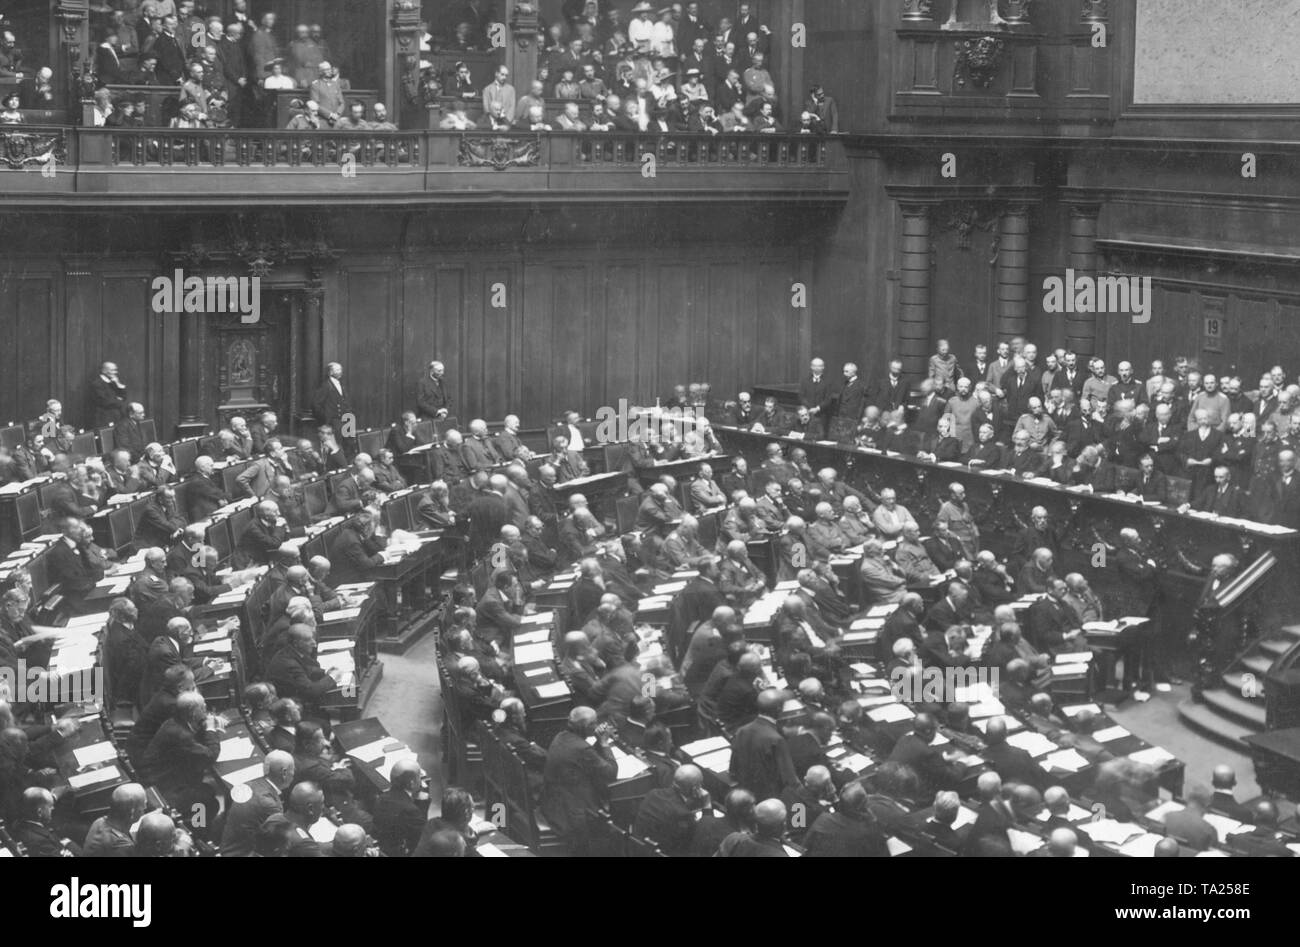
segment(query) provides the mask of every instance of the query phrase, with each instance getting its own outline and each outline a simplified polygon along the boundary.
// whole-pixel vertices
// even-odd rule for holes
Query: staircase
[[[1222,686],[1203,691],[1200,702],[1191,697],[1178,704],[1179,718],[1198,731],[1238,750],[1242,749],[1242,737],[1266,730],[1264,692],[1265,676],[1273,663],[1300,640],[1300,624],[1282,627],[1272,634],[1254,642],[1246,652],[1230,664],[1221,677]]]

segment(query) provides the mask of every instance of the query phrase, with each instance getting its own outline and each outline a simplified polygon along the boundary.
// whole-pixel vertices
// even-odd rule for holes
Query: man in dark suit
[[[1213,467],[1217,463],[1223,448],[1223,437],[1220,431],[1211,426],[1209,412],[1199,409],[1194,416],[1196,426],[1184,434],[1179,443],[1178,454],[1184,466],[1184,475],[1192,481],[1189,496],[1198,498],[1213,481]]]
[[[848,784],[841,792],[836,810],[823,815],[811,825],[804,839],[807,857],[889,857],[884,835],[868,807],[868,794],[859,782]]]
[[[173,717],[161,726],[144,753],[142,771],[150,784],[156,786],[168,801],[187,816],[202,811],[207,819],[213,818],[217,812],[215,793],[203,782],[220,752],[220,737],[224,727],[218,717],[209,718],[204,698],[198,692],[186,692],[178,696]]]
[[[1023,415],[1029,413],[1029,400],[1039,394],[1041,376],[1034,373],[1023,356],[1016,356],[1012,362],[1012,366],[1003,376],[998,384],[1005,395],[1004,431],[999,433],[1009,433],[1009,428]]]
[[[389,857],[407,857],[415,850],[428,819],[428,797],[422,794],[422,779],[419,765],[414,760],[402,760],[395,764],[390,775],[390,789],[377,797],[374,806],[374,834],[381,851]]]
[[[434,361],[429,364],[428,376],[420,380],[418,388],[417,406],[420,416],[428,419],[439,420],[447,418],[452,409],[452,399],[445,383],[445,367],[442,362]]]
[[[99,374],[91,381],[89,388],[94,427],[99,428],[111,425],[123,416],[127,408],[126,388],[118,376],[118,369],[115,363],[105,362],[101,365]]]
[[[923,624],[927,630],[942,634],[952,627],[971,623],[974,617],[970,602],[970,590],[962,583],[954,581],[948,585],[945,596],[932,606],[926,616]]]
[[[549,747],[544,772],[543,810],[557,833],[568,845],[572,855],[582,857],[590,854],[592,813],[604,807],[609,799],[608,786],[617,776],[617,764],[610,748],[609,737],[603,730],[598,732],[596,711],[589,707],[576,707],[570,712],[566,729],[557,734]]]
[[[920,400],[915,417],[910,425],[911,430],[921,435],[921,450],[928,450],[933,444],[936,438],[939,419],[946,413],[947,403],[936,391],[934,382],[927,378],[920,383]]]
[[[90,540],[90,530],[78,519],[70,518],[64,521],[62,528],[63,538],[52,545],[47,556],[49,585],[59,585],[64,598],[76,608],[81,602],[104,576],[104,565],[101,559],[92,552]]]
[[[998,717],[989,721],[985,733],[986,749],[980,754],[992,767],[1004,781],[1027,784],[1041,792],[1047,789],[1050,783],[1050,777],[1033,759],[1027,751],[1007,743],[1007,727],[1004,718]]]
[[[316,642],[314,631],[306,625],[291,625],[287,632],[285,643],[268,664],[265,673],[266,679],[275,686],[278,695],[299,701],[308,716],[319,716],[314,712],[319,701],[337,685],[337,671],[322,669],[315,657]]]
[[[140,461],[144,454],[146,442],[141,426],[145,413],[143,406],[137,403],[126,405],[126,412],[113,423],[113,441],[115,448],[127,450],[133,463]]]
[[[257,505],[255,517],[237,541],[237,551],[242,561],[248,564],[265,565],[269,563],[273,555],[284,543],[288,538],[288,529],[279,523],[279,510],[274,503],[265,501]]]
[[[356,425],[350,400],[342,384],[343,368],[338,362],[331,362],[327,367],[327,377],[318,387],[312,399],[313,414],[321,424],[330,426],[344,438],[349,437],[349,429],[354,436]],[[345,416],[353,422],[350,429],[345,427]]]
[[[1291,450],[1283,450],[1278,455],[1278,475],[1271,485],[1271,523],[1300,531],[1300,474],[1296,470],[1296,453]]]
[[[810,364],[810,372],[800,381],[798,393],[801,405],[807,407],[824,438],[828,435],[834,409],[835,395],[832,389],[830,380],[825,373],[825,363],[821,358],[814,358]]]
[[[856,426],[861,419],[866,405],[867,394],[865,384],[858,373],[858,365],[848,362],[844,367],[844,382],[838,395],[835,416],[848,421]]]
[[[959,779],[959,773],[955,765],[947,761],[941,752],[932,745],[937,729],[936,721],[930,714],[921,713],[914,718],[912,731],[900,737],[889,757],[890,761],[906,765],[915,771],[922,784],[922,793],[927,794],[943,789],[955,789]]]
[[[221,478],[214,469],[212,458],[205,455],[195,459],[195,475],[190,481],[186,489],[188,512],[190,522],[197,522],[208,519],[215,511],[229,502]]]
[[[980,775],[977,782],[977,791],[981,800],[976,819],[967,838],[964,855],[979,855],[983,849],[981,841],[991,836],[1005,845],[1009,854],[1010,842],[1007,830],[1013,826],[1015,819],[1010,807],[1002,797],[1002,786],[1001,779],[996,772],[987,772]]]
[[[1276,803],[1266,799],[1261,799],[1250,809],[1244,812],[1240,820],[1255,826],[1250,832],[1242,833],[1230,837],[1229,842],[1233,848],[1250,857],[1294,857],[1294,853],[1288,848],[1288,844],[1293,837],[1277,831],[1277,826],[1279,815]]]
[[[1129,492],[1140,496],[1145,502],[1168,503],[1168,479],[1164,473],[1157,469],[1154,456],[1148,452],[1139,458],[1137,475],[1127,484]]]
[[[54,797],[48,790],[38,786],[33,786],[21,791],[15,820],[10,827],[12,836],[16,842],[22,845],[29,857],[79,857],[82,853],[81,847],[60,834],[53,826]]]
[[[186,55],[184,43],[176,34],[179,22],[177,17],[173,14],[163,17],[162,29],[147,50],[157,58],[156,73],[159,85],[168,86],[178,86],[186,74]]]
[[[1221,465],[1214,468],[1214,482],[1206,486],[1189,507],[1193,509],[1226,517],[1240,517],[1245,515],[1245,493],[1233,483],[1231,473],[1228,467]],[[1187,508],[1186,504],[1179,512],[1185,512]]]
[[[788,747],[777,721],[788,695],[783,691],[769,688],[758,694],[757,701],[758,717],[739,728],[733,741],[729,772],[732,778],[740,785],[753,792],[756,798],[762,800],[780,797],[787,790],[793,790],[799,785]],[[738,667],[737,677],[745,673]]]
[[[375,535],[375,523],[373,515],[368,511],[362,511],[340,530],[331,557],[337,579],[343,583],[365,581],[374,570],[383,564],[383,557],[379,554],[383,547],[383,540]]]
[[[415,412],[407,411],[402,414],[400,422],[392,427],[386,442],[386,447],[398,458],[420,445],[420,439],[416,434],[417,418]]]
[[[153,495],[138,512],[140,517],[135,532],[134,540],[138,548],[155,546],[162,548],[169,548],[178,540],[186,524],[177,507],[174,487],[165,484],[156,488]]]
[[[242,802],[233,802],[227,816],[220,844],[221,855],[226,857],[247,856],[252,854],[257,831],[267,817],[274,813],[283,813],[282,793],[293,783],[294,773],[293,757],[285,751],[271,750],[263,761],[264,778],[250,783],[251,795]]]
[[[891,412],[906,404],[909,392],[909,386],[903,374],[903,364],[900,360],[894,359],[889,364],[888,374],[874,388],[871,403],[885,413]]]
[[[1049,582],[1046,596],[1030,606],[1027,616],[1028,640],[1041,651],[1055,653],[1081,649],[1084,641],[1075,616],[1064,599],[1069,588],[1063,579],[1053,578]]]
[[[703,772],[695,765],[685,764],[678,767],[673,776],[671,787],[652,789],[641,802],[633,827],[634,835],[655,842],[666,855],[680,857],[689,853],[697,819],[701,812],[707,812],[710,806],[708,793],[703,790]]]

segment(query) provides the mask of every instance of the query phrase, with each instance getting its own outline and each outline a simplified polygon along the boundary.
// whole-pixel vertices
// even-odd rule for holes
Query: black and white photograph
[[[0,0],[0,859],[79,859],[11,864],[34,916],[178,931],[159,911],[185,886],[258,879],[229,858],[875,858],[873,897],[938,880],[925,859],[1090,858],[1073,867],[1008,866],[1007,885],[1097,885],[1090,921],[1192,920],[1224,933],[1262,917],[1260,859],[1300,856],[1300,437],[1300,0]],[[86,862],[97,858],[190,858],[188,866]],[[375,891],[396,873],[373,865]]]

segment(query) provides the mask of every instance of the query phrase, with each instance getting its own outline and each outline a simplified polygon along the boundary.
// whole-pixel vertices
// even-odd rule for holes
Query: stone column
[[[931,283],[932,279],[931,240],[931,205],[909,202],[899,204],[903,219],[900,261],[898,328],[898,352],[906,373],[923,377],[927,374],[931,339]]]
[[[1074,272],[1076,277],[1083,276],[1095,277],[1097,269],[1097,245],[1099,204],[1074,204],[1069,206],[1070,219],[1068,240],[1069,266]],[[1095,355],[1097,346],[1097,318],[1095,312],[1074,312],[1066,314],[1066,347],[1078,353],[1083,358]],[[1072,287],[1066,286],[1066,292],[1073,292]]]
[[[91,68],[89,32],[89,0],[57,0],[51,7],[51,21],[49,61],[54,72],[53,80],[74,123],[80,120],[81,109],[82,77]]]
[[[997,329],[996,336],[998,341],[1026,335],[1028,328],[1028,234],[1029,230],[1028,205],[1014,204],[1006,208],[1000,218],[996,305]]]

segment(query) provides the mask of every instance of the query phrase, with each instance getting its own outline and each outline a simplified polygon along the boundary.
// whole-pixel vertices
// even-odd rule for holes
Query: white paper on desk
[[[549,641],[551,630],[545,628],[539,630],[516,634],[514,638],[514,643],[516,648],[521,645],[535,644]]]
[[[1093,659],[1093,652],[1086,651],[1082,652],[1057,654],[1053,662],[1058,665],[1071,664],[1085,664]]]
[[[523,645],[514,649],[513,659],[516,666],[550,662],[554,660],[554,649],[548,640],[547,642]]]
[[[1073,718],[1086,711],[1095,715],[1101,713],[1100,707],[1093,702],[1088,704],[1067,706],[1061,708],[1061,712],[1067,716]]]
[[[344,621],[354,619],[360,615],[361,609],[359,606],[323,613],[322,618],[323,622],[340,621]]]
[[[1085,769],[1089,764],[1086,758],[1072,748],[1066,748],[1050,754],[1044,757],[1041,763],[1045,768],[1060,770],[1073,773]]]
[[[702,739],[683,745],[679,749],[687,755],[693,758],[722,749],[731,745],[725,736],[716,736],[710,738]]]
[[[859,753],[851,753],[836,762],[841,767],[849,770],[855,774],[860,774],[873,765],[873,761],[868,757]]]
[[[617,767],[616,779],[621,780],[634,778],[647,771],[649,767],[641,760],[614,747],[612,751],[616,761]]]
[[[1132,857],[1150,858],[1155,856],[1155,848],[1164,837],[1154,833],[1143,833],[1119,845],[1118,849],[1122,854]]]
[[[966,825],[975,823],[977,820],[977,815],[976,811],[965,806],[959,806],[958,812],[951,827],[955,830],[959,829]]]
[[[880,618],[866,617],[854,621],[849,627],[849,631],[875,630],[883,628],[885,620]]]
[[[550,699],[557,698],[569,695],[571,692],[567,682],[561,680],[540,685],[535,688],[539,698],[544,699]]]
[[[193,654],[232,654],[233,642],[228,638],[222,638],[193,645]]]
[[[1060,748],[1048,738],[1040,734],[1026,730],[1007,737],[1006,742],[1027,752],[1034,757],[1042,756],[1055,751]]]
[[[368,763],[378,759],[384,755],[389,745],[393,742],[393,737],[385,736],[369,743],[357,747],[348,751],[348,755],[360,761]]]
[[[1091,735],[1097,742],[1104,743],[1112,742],[1127,737],[1131,735],[1127,729],[1119,725],[1115,725],[1095,732]]]
[[[904,854],[913,850],[912,846],[898,838],[891,836],[886,838],[888,853],[890,857],[895,857]]]
[[[686,587],[687,582],[672,582],[653,586],[652,593],[656,595],[671,595],[681,591]]]
[[[1014,854],[1025,855],[1037,850],[1045,845],[1045,840],[1036,834],[1014,827],[1006,829]]]
[[[725,773],[729,772],[732,749],[729,745],[723,748],[710,753],[704,754],[693,758],[693,762],[700,767],[718,773]]]
[[[1122,823],[1113,819],[1102,819],[1082,824],[1079,828],[1095,841],[1120,846],[1146,833],[1139,825],[1128,823]]]
[[[523,671],[524,676],[527,678],[533,678],[547,676],[552,673],[552,669],[549,667],[539,667]]]
[[[996,704],[1002,706],[997,700],[997,692],[988,682],[977,682],[976,684],[956,687],[954,697],[955,702],[971,704],[976,706]]]
[[[1204,813],[1203,819],[1215,828],[1220,843],[1224,843],[1229,836],[1252,831],[1255,826],[1246,824],[1222,815],[1214,813]]]
[[[334,652],[349,651],[354,647],[355,641],[349,638],[335,638],[317,643],[317,655],[327,655]]]
[[[1129,754],[1128,759],[1157,768],[1176,758],[1162,747],[1154,746]]]
[[[368,591],[374,586],[375,582],[357,582],[338,585],[336,591],[340,592],[363,592]]]
[[[1088,673],[1088,664],[1056,664],[1051,666],[1050,670],[1053,677],[1059,677],[1082,676]]]
[[[216,762],[226,762],[250,759],[256,755],[256,748],[250,739],[246,737],[236,737],[228,740],[221,741],[219,755]]]
[[[254,764],[221,776],[222,780],[231,786],[243,785],[264,776],[264,766],[260,761]]]
[[[68,778],[69,785],[73,790],[78,791],[94,785],[120,778],[121,774],[116,764],[99,769],[76,774]]]
[[[73,755],[79,769],[81,769],[111,760],[117,760],[116,749],[110,741],[104,741],[98,743],[78,748],[73,751]]]
[[[573,580],[562,582],[555,582],[547,587],[547,591],[556,592],[566,591],[572,588],[574,584]]]
[[[212,600],[211,605],[229,605],[242,603],[246,598],[252,586],[245,586],[223,594]]]
[[[328,671],[334,669],[341,672],[350,673],[355,671],[355,665],[353,657],[350,651],[338,651],[321,656],[318,654],[317,661],[322,670]]]
[[[851,631],[844,633],[840,639],[842,643],[864,643],[876,640],[879,636],[879,630],[874,630]]]
[[[874,708],[867,711],[867,716],[874,721],[880,723],[895,722],[914,718],[914,713],[902,703],[891,703]]]
[[[480,857],[509,857],[505,852],[492,843],[481,843],[474,847]]]
[[[970,707],[968,713],[972,720],[1005,715],[1005,706],[999,701],[995,699],[991,700],[982,701]]]
[[[1089,819],[1092,814],[1087,810],[1071,802],[1067,812],[1064,817],[1067,822],[1076,823]],[[1035,816],[1037,821],[1046,823],[1052,814],[1049,810],[1044,809]]]
[[[322,816],[316,823],[312,825],[308,831],[313,840],[321,844],[331,844],[339,828],[327,819]]]

